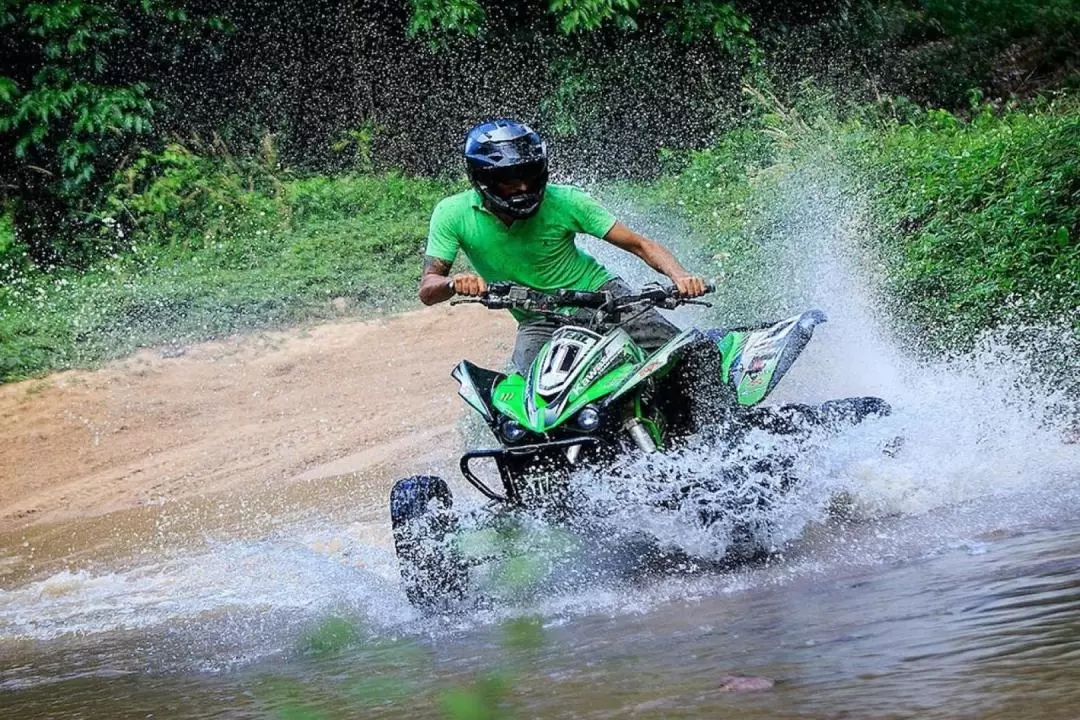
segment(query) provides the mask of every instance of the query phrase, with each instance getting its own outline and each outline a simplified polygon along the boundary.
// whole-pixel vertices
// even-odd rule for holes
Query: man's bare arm
[[[424,305],[431,305],[448,300],[454,293],[448,277],[453,263],[431,256],[425,256],[424,266],[419,288],[419,298]]]
[[[459,273],[450,278],[449,274],[452,266],[451,262],[430,256],[425,256],[424,268],[419,287],[419,299],[426,305],[432,305],[448,300],[456,294],[468,295],[472,296],[479,295],[486,291],[487,287],[483,279],[473,274],[467,273]]]
[[[698,297],[704,294],[706,285],[704,280],[686,270],[666,247],[635,232],[621,222],[616,222],[603,239],[624,250],[636,255],[655,270],[671,279],[682,296],[689,297]]]

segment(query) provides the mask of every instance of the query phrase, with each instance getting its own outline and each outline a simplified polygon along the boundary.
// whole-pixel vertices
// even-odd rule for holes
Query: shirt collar
[[[514,220],[511,224],[507,226],[498,215],[484,205],[482,195],[474,188],[471,192],[470,201],[471,207],[496,219],[508,229],[520,227],[524,224],[524,220]]]

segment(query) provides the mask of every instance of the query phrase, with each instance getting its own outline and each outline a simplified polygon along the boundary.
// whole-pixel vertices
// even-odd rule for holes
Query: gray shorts
[[[655,309],[651,309],[621,325],[636,343],[645,351],[652,351],[661,347],[680,332],[679,328],[667,320]],[[545,319],[519,323],[512,359],[513,365],[518,372],[525,374],[544,344],[549,341],[553,333],[560,325]],[[602,285],[598,290],[612,293],[618,297],[633,294],[633,290],[619,278],[615,278]],[[591,316],[592,310],[581,310],[574,314],[587,319]]]

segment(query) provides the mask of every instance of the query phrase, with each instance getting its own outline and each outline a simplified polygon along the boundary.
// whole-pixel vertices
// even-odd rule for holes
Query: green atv
[[[862,396],[816,405],[759,406],[785,374],[826,316],[816,310],[762,326],[727,330],[685,330],[650,355],[640,348],[621,325],[651,308],[672,309],[684,304],[706,304],[680,297],[671,289],[652,284],[637,294],[618,296],[602,292],[560,291],[549,294],[506,283],[492,285],[482,297],[454,301],[479,303],[490,309],[515,309],[545,317],[559,325],[525,375],[487,370],[463,360],[453,371],[461,397],[485,420],[501,447],[465,452],[459,463],[464,478],[490,501],[483,511],[491,519],[523,511],[573,526],[582,517],[570,477],[579,467],[607,473],[631,456],[675,450],[717,427],[732,444],[750,428],[795,437],[818,427],[841,428],[890,411],[883,399]],[[438,608],[468,596],[470,567],[484,560],[465,557],[458,542],[461,527],[447,483],[437,476],[419,475],[398,480],[391,490],[390,507],[395,544],[407,597],[420,608]],[[694,496],[735,483],[732,477],[662,479],[671,489],[660,503],[667,508]],[[751,469],[773,477],[783,490],[789,483],[790,458],[756,458]],[[706,527],[742,503],[763,501],[750,496],[703,504],[697,515]],[[494,461],[499,485],[484,480],[475,465],[480,460]],[[749,532],[743,542],[754,545]]]

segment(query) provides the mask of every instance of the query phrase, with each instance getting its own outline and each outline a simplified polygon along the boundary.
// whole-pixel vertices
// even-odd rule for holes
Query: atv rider
[[[524,124],[510,119],[499,119],[476,125],[466,135],[464,155],[467,172],[473,188],[441,200],[432,213],[419,297],[426,306],[442,302],[457,294],[477,297],[485,292],[489,283],[507,281],[547,293],[562,289],[609,292],[618,297],[633,293],[628,285],[574,243],[577,232],[600,238],[641,258],[647,265],[671,279],[681,297],[694,298],[705,294],[706,284],[702,278],[688,272],[664,246],[631,230],[583,191],[567,185],[549,184],[546,145],[537,133]],[[519,372],[525,373],[558,325],[551,320],[512,309],[519,324],[512,362]],[[622,325],[636,343],[648,352],[657,349],[680,332],[654,309]],[[449,273],[460,248],[478,273]]]

